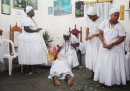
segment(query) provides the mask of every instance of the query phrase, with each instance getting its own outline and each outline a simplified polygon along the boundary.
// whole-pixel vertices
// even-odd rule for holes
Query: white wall
[[[83,35],[85,35],[85,30],[86,32],[85,28],[86,22],[86,13],[85,11],[84,17],[80,18],[75,18],[75,1],[77,0],[71,0],[72,4],[72,14],[66,15],[56,16],[52,15],[48,15],[48,8],[49,6],[53,6],[53,0],[38,0],[38,10],[35,11],[36,14],[34,18],[35,18],[35,19],[38,24],[38,26],[43,28],[43,30],[48,30],[50,34],[54,39],[55,40],[53,45],[55,45],[59,42],[59,38],[63,37],[62,36],[62,32],[66,30],[69,30],[69,27],[74,28],[74,25],[77,24],[77,28],[83,27]],[[0,25],[4,31],[4,36],[8,38],[9,34],[9,28],[10,24],[14,26],[17,21],[19,23],[17,24],[21,26],[21,23],[22,19],[25,15],[23,11],[23,10],[18,9],[14,9],[11,5],[11,15],[5,15],[0,13]],[[129,23],[130,19],[128,17],[128,12],[125,12],[125,20],[120,21],[124,24],[125,28],[126,26],[126,30],[129,34],[130,32],[130,21]],[[122,5],[125,5],[126,10],[128,7],[128,0],[113,0],[113,5],[119,8],[121,4]],[[85,10],[86,12],[86,8],[85,6]],[[19,16],[16,14],[20,14]],[[11,0],[11,2],[14,1],[12,0]],[[1,6],[1,1],[0,4]],[[10,4],[12,5],[12,3]]]

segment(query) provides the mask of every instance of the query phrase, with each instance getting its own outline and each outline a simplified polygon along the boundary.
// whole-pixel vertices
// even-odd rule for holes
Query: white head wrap
[[[90,7],[89,8],[87,12],[87,15],[97,15],[96,8],[94,6],[92,6]]]
[[[27,6],[26,9],[26,14],[30,12],[28,11],[31,11],[33,9],[32,6]]]
[[[119,12],[119,9],[117,8],[112,8],[109,12],[110,16],[111,15],[116,12]]]
[[[64,31],[63,35],[69,36],[70,34],[70,32],[68,31]]]

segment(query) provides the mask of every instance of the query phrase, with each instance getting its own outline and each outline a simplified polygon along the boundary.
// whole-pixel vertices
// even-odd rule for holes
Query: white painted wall
[[[77,0],[71,0],[72,4],[72,14],[59,16],[49,15],[48,14],[48,8],[49,6],[53,6],[53,0],[38,0],[38,10],[35,11],[36,14],[34,18],[35,18],[35,19],[38,24],[38,26],[43,28],[43,30],[48,30],[50,34],[54,39],[54,44],[52,45],[55,45],[59,43],[59,38],[63,37],[62,36],[62,32],[66,30],[69,30],[69,27],[74,28],[74,25],[77,24],[77,28],[83,27],[83,35],[85,35],[85,30],[86,32],[85,28],[86,22],[86,13],[85,11],[85,16],[81,18],[75,18],[75,1]],[[9,28],[10,24],[13,25],[15,25],[16,22],[18,22],[18,25],[21,26],[21,22],[23,17],[25,16],[24,11],[19,9],[15,9],[12,7],[12,2],[11,4],[11,15],[5,15],[0,13],[0,26],[4,31],[4,35],[7,39],[9,36]],[[124,24],[124,25],[126,29],[127,32],[130,33],[130,22],[128,21],[130,21],[129,17],[128,12],[125,11],[125,20],[120,21]],[[128,0],[113,0],[113,5],[119,8],[121,4],[122,5],[125,5],[125,9],[128,9]],[[22,15],[17,16],[16,14],[18,13]],[[86,8],[85,6],[85,10],[86,12]],[[11,0],[11,2],[14,1],[12,0]],[[1,6],[1,1],[0,4]]]

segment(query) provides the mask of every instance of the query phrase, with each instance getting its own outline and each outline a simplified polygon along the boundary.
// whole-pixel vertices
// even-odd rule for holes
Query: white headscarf
[[[87,12],[87,15],[97,15],[96,8],[94,6],[92,6],[90,7],[89,8]]]
[[[32,6],[27,6],[26,9],[26,15],[28,13],[33,9]]]
[[[70,32],[68,31],[64,31],[63,35],[69,36],[70,34]]]
[[[109,12],[110,16],[111,15],[116,12],[119,12],[119,9],[117,8],[112,8]]]

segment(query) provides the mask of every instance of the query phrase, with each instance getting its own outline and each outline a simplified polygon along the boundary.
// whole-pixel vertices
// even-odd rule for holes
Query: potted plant
[[[50,48],[51,46],[52,41],[53,43],[53,38],[51,37],[50,36],[48,32],[49,31],[47,31],[43,32],[43,36],[42,34],[44,41],[45,39],[45,41],[47,48]]]

